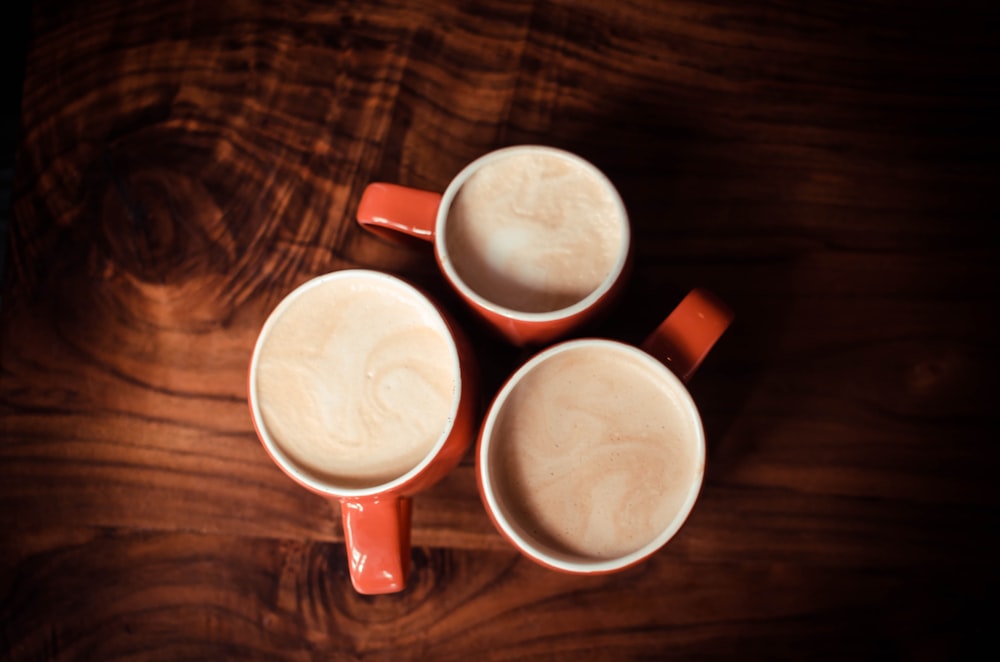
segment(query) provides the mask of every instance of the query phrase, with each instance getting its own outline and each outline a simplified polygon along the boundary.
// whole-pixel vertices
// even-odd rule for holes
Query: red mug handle
[[[706,290],[694,289],[688,294],[650,336],[643,342],[642,349],[665,364],[684,382],[689,381],[709,351],[734,319],[734,313],[727,305]]]
[[[367,497],[345,498],[341,500],[342,520],[352,584],[360,594],[379,594],[397,592],[405,588],[410,566],[410,529],[411,501],[408,497],[378,495]]]
[[[361,226],[379,236],[395,241],[407,241],[414,238],[430,242],[434,240],[436,219],[442,196],[438,193],[387,183],[372,183],[365,188],[358,206],[357,219]]]

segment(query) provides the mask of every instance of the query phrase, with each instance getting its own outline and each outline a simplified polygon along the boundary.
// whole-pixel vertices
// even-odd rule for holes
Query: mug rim
[[[395,492],[421,475],[437,457],[445,446],[452,433],[459,414],[463,389],[460,355],[453,331],[436,303],[417,287],[394,275],[369,269],[343,269],[311,278],[290,291],[269,314],[256,339],[248,372],[248,398],[250,403],[251,417],[258,438],[277,466],[292,479],[307,488],[322,495],[340,498],[359,498]],[[338,485],[302,468],[281,449],[265,426],[256,389],[259,358],[264,340],[284,311],[307,291],[331,281],[353,278],[386,282],[389,286],[403,291],[429,313],[447,341],[455,381],[447,423],[433,446],[413,468],[392,479],[376,485],[360,487]]]
[[[517,321],[539,323],[556,321],[573,317],[593,308],[610,292],[626,271],[631,242],[631,226],[627,210],[618,190],[610,178],[591,162],[568,150],[542,144],[522,144],[496,149],[480,156],[468,164],[451,180],[442,196],[435,220],[434,248],[438,261],[448,280],[464,297],[478,306],[494,314]],[[452,202],[469,178],[484,166],[514,153],[544,152],[572,162],[598,178],[610,194],[618,215],[622,232],[614,264],[599,285],[586,296],[570,305],[556,310],[534,312],[522,311],[498,304],[480,295],[463,280],[453,265],[447,245],[446,227]]]
[[[664,364],[648,353],[632,345],[614,340],[599,338],[582,338],[562,342],[545,349],[532,357],[521,366],[507,379],[490,404],[482,423],[476,453],[476,473],[481,495],[490,518],[501,533],[516,549],[537,563],[556,570],[574,574],[600,574],[618,571],[646,560],[673,538],[690,516],[703,486],[707,451],[703,423],[695,402],[683,382]],[[657,373],[679,397],[692,422],[695,435],[697,469],[686,496],[676,515],[665,528],[643,546],[629,553],[611,559],[587,558],[580,555],[548,549],[524,535],[513,525],[496,493],[491,474],[490,453],[494,427],[499,414],[511,393],[529,372],[552,357],[567,351],[586,346],[601,346],[635,356]]]

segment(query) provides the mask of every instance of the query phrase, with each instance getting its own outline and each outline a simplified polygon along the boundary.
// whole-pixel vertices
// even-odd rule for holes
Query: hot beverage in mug
[[[321,281],[287,304],[263,337],[257,360],[256,387],[262,421],[278,449],[304,473],[343,487],[372,487],[392,480],[412,469],[429,453],[449,424],[458,376],[447,331],[428,311],[425,306],[402,289],[387,288],[384,283],[362,278]]]
[[[310,490],[339,501],[352,581],[359,593],[400,592],[406,585],[410,561],[411,497],[433,485],[458,464],[472,440],[476,414],[475,359],[464,335],[437,304],[411,285],[388,274],[364,270],[343,270],[314,278],[288,294],[271,313],[260,332],[249,367],[248,392],[252,420],[264,449],[287,475]]]
[[[565,150],[540,145],[520,145],[489,152],[464,167],[441,194],[383,182],[372,183],[365,189],[356,216],[363,227],[381,236],[418,238],[432,243],[441,272],[466,303],[486,324],[516,345],[544,343],[565,335],[607,309],[623,288],[630,260],[630,229],[625,206],[611,181],[591,163]]]
[[[597,290],[614,270],[623,240],[624,215],[613,189],[594,169],[559,152],[522,150],[510,152],[483,164],[465,180],[450,203],[445,233],[446,250],[456,274],[468,287],[485,300],[511,310],[535,313],[561,310],[579,302]]]
[[[732,320],[732,311],[705,290],[692,290],[648,338],[641,348],[608,339],[588,338],[559,343],[533,356],[508,379],[492,402],[481,426],[476,457],[477,478],[483,502],[496,527],[519,551],[542,565],[566,572],[584,574],[615,572],[650,557],[676,534],[694,507],[703,479],[705,460],[704,430],[698,410],[685,384]]]
[[[542,545],[575,556],[596,559],[618,558],[642,548],[668,527],[693,497],[692,488],[699,484],[703,470],[697,414],[676,392],[676,387],[664,367],[624,345],[608,342],[570,345],[533,368],[509,391],[493,425],[491,455],[498,498],[527,535]]]

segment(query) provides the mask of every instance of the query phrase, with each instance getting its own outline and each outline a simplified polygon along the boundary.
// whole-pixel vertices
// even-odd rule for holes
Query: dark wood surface
[[[1000,430],[997,400],[998,196],[998,24],[994,9],[904,2],[611,2],[183,2],[155,0],[60,3],[38,0],[28,49],[0,337],[0,656],[10,659],[519,659],[523,658],[996,659],[993,605],[1000,583]],[[252,431],[245,401],[245,372],[254,336],[270,308],[295,285],[319,273],[354,266],[391,270],[429,289],[457,314],[481,350],[487,393],[526,356],[483,334],[444,285],[428,251],[390,244],[358,229],[352,218],[364,184],[377,179],[440,190],[469,159],[496,147],[528,141],[566,147],[592,160],[618,184],[631,214],[637,247],[635,272],[620,306],[591,333],[637,342],[693,285],[713,289],[736,309],[737,321],[691,384],[710,436],[707,476],[701,499],[679,536],[647,563],[611,577],[583,578],[553,574],[518,557],[492,529],[476,494],[471,458],[416,503],[412,584],[403,594],[363,598],[350,589],[337,509],[295,486],[270,463]]]

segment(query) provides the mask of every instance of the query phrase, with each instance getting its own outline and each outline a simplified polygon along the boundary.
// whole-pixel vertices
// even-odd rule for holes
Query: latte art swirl
[[[300,469],[323,480],[347,487],[368,487],[394,480],[419,464],[448,428],[458,377],[454,369],[453,348],[441,321],[408,291],[366,278],[323,281],[295,298],[278,315],[264,337],[258,361],[256,386],[263,422],[279,449]]]
[[[667,528],[680,513],[702,468],[692,419],[674,390],[658,373],[632,353],[602,345],[580,346],[552,355],[524,376],[510,392],[497,417],[492,438],[491,458],[498,495],[509,515],[535,542],[554,550],[593,559],[619,558],[643,547]]]
[[[574,305],[599,288],[613,270],[624,238],[625,215],[610,184],[591,168],[559,153],[538,150],[509,153],[483,165],[466,180],[450,205],[444,239],[456,273],[474,292],[492,303],[520,312],[552,312]]]

